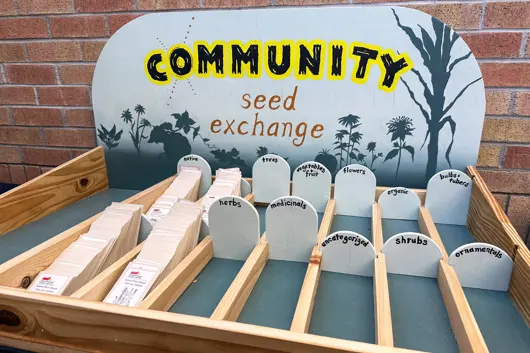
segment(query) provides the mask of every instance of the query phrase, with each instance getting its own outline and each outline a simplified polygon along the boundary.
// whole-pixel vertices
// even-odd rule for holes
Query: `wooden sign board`
[[[188,11],[155,13],[142,16],[122,27],[109,39],[101,53],[95,69],[92,96],[99,144],[105,147],[111,184],[121,187],[146,187],[174,173],[174,166],[181,157],[191,153],[204,157],[215,170],[220,167],[240,167],[245,177],[251,177],[254,161],[268,154],[281,155],[293,169],[307,161],[321,162],[333,175],[349,164],[361,164],[374,172],[380,185],[424,188],[429,179],[438,171],[449,168],[460,170],[476,163],[485,111],[484,87],[479,66],[469,48],[456,32],[427,14],[409,8],[333,6],[327,7],[249,9],[238,11]]]

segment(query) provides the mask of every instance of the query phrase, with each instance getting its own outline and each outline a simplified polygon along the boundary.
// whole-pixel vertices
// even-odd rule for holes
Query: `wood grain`
[[[330,199],[327,204],[319,229],[318,234],[318,241],[319,243],[323,241],[326,236],[330,234],[330,230],[333,222],[335,211],[335,204],[336,206],[335,200],[331,199]]]
[[[93,222],[98,218],[100,213],[82,222],[39,245],[0,265],[0,285],[2,286],[26,288],[27,286],[39,272],[47,268],[55,259],[65,249],[82,234],[87,232]],[[132,203],[144,206],[145,213],[155,200],[164,192],[174,179],[176,177],[171,177],[123,201],[125,203]]]
[[[20,349],[26,351],[45,353],[103,353],[100,350],[86,349],[79,348],[73,345],[45,340],[40,340],[25,336],[13,334],[11,333],[0,331],[0,347],[3,346]]]
[[[469,210],[467,220],[467,226],[476,241],[488,243],[500,247],[505,251],[513,258],[515,255],[517,248],[526,246],[501,208],[496,201],[478,172],[474,166],[468,167],[468,174],[473,178],[473,183]]]
[[[317,244],[313,249],[306,273],[296,308],[292,323],[290,329],[291,331],[304,333],[308,331],[311,320],[315,297],[318,287],[321,270],[322,254],[319,250],[319,246]]]
[[[453,268],[446,262],[441,260],[439,264],[438,277],[438,283],[448,314],[452,328],[456,338],[460,353],[485,353],[489,351],[477,324],[459,281],[456,273]]]
[[[269,257],[269,248],[265,232],[259,243],[254,249],[239,272],[226,292],[211,316],[212,319],[219,320],[223,320],[236,321],[262,272]]]
[[[447,261],[448,259],[448,255],[444,245],[441,239],[428,209],[422,206],[419,210],[418,220],[420,231],[422,234],[426,235],[432,239],[439,247],[442,253],[442,260]]]
[[[376,253],[380,253],[384,244],[384,241],[382,229],[382,224],[381,209],[379,203],[374,203],[372,207],[372,240]]]
[[[38,293],[30,293],[11,288],[0,288],[0,310],[18,316],[19,322],[10,321],[11,326],[6,325],[5,315],[0,318],[0,331],[8,327],[12,332],[19,335],[30,336],[36,339],[71,344],[84,349],[98,349],[105,352],[127,353],[178,352],[210,353],[215,352],[246,353],[284,352],[301,353],[414,353],[412,351],[312,335],[227,321],[212,320],[207,318],[86,301],[67,297],[52,296]]]
[[[376,344],[383,346],[394,347],[393,336],[392,321],[390,301],[385,256],[383,253],[378,253],[374,262],[374,276],[373,280],[374,302],[374,315],[376,339]]]
[[[210,237],[207,236],[193,249],[157,287],[153,289],[149,295],[140,303],[140,308],[156,310],[167,311],[178,299],[212,258],[213,256],[213,245]]]
[[[523,317],[527,325],[530,327],[530,251],[526,248],[519,248],[514,259],[514,265],[511,280],[510,279],[509,293],[515,303],[517,308]]]
[[[253,193],[250,193],[248,194],[243,198],[248,201],[253,205],[254,205],[255,197]]]
[[[51,170],[28,182],[0,195],[0,236],[23,225],[39,219],[86,197],[108,188],[108,182],[103,147],[98,147],[62,165]]]

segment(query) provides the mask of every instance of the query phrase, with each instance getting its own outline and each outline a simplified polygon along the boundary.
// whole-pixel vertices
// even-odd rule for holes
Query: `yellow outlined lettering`
[[[245,75],[250,78],[257,78],[261,77],[262,67],[262,45],[261,41],[257,40],[252,40],[244,44],[239,40],[234,40],[229,42],[228,43],[228,56],[229,60],[228,75],[233,78],[241,78],[245,76]],[[241,72],[233,72],[237,64],[234,58],[233,51],[233,46],[238,46],[243,54],[248,56],[245,60],[239,59],[240,66]],[[250,48],[253,44],[257,46],[257,57],[255,58],[248,58]],[[256,72],[254,73],[251,72],[251,66],[254,64],[256,68]],[[255,62],[251,62],[255,59]]]
[[[196,69],[196,54],[185,44],[181,43],[172,46],[167,53],[168,63],[171,70],[172,76],[179,80],[188,79],[191,75],[195,73]],[[172,57],[174,54],[174,50],[184,55],[178,55],[175,63],[176,67],[172,67]],[[183,70],[183,73],[179,74],[175,69],[179,70]],[[190,55],[185,55],[186,53]]]
[[[296,44],[294,52],[295,74],[295,78],[299,80],[304,80],[308,78],[316,80],[321,80],[323,76],[324,72],[324,63],[326,56],[326,43],[322,40],[313,40],[309,42],[305,40],[298,40]],[[320,45],[320,55],[318,65],[318,74],[316,75],[311,72],[311,70],[306,70],[305,73],[300,73],[301,63],[301,54],[302,46],[306,48],[308,52],[314,54],[315,52],[315,46]],[[316,58],[311,57],[312,61]]]
[[[227,49],[227,45],[225,41],[215,41],[211,44],[203,40],[199,40],[194,42],[194,52],[196,59],[197,57],[196,63],[197,63],[195,71],[197,77],[206,78],[212,75],[216,78],[223,78],[227,76],[227,69],[228,67],[227,62],[228,56]],[[219,58],[212,58],[210,62],[210,60],[206,60],[205,66],[206,72],[204,73],[200,73],[200,67],[201,63],[199,60],[199,47],[200,45],[204,46],[207,50],[210,56],[217,46],[221,46],[222,50],[222,58],[220,58],[222,70],[222,74],[217,72],[217,63],[212,61],[219,60]]]
[[[263,55],[263,59],[265,70],[269,77],[276,80],[283,79],[290,76],[292,74],[293,66],[295,66],[294,55],[295,48],[293,40],[284,40],[280,41],[267,41],[264,48]],[[288,46],[290,50],[290,56],[287,68],[284,73],[273,73],[270,68],[269,63],[269,48],[274,47],[276,48],[276,53],[275,58],[272,59],[276,65],[280,66],[283,62],[285,54],[284,46]]]
[[[340,40],[333,40],[328,43],[328,55],[327,72],[327,76],[329,80],[341,80],[345,78],[346,72],[346,64],[347,52],[349,48],[346,41]],[[339,56],[334,57],[334,46],[336,50],[342,47],[342,51]],[[340,75],[332,75],[333,68],[340,69]],[[338,59],[338,63],[333,61]]]
[[[377,55],[375,59],[369,59],[367,62],[365,72],[363,78],[357,78],[356,75],[357,71],[359,70],[360,58],[358,55],[353,54],[355,47],[361,47],[366,48],[370,50],[376,51],[379,53],[382,51],[380,46],[359,42],[354,42],[350,44],[349,56],[354,62],[354,67],[352,73],[352,81],[358,84],[362,84],[366,83],[370,75],[371,68],[374,63],[379,62],[379,55]]]
[[[166,85],[170,83],[171,79],[169,74],[170,70],[166,53],[161,49],[155,49],[147,54],[144,60],[144,69],[147,76],[150,81],[155,84],[160,85]]]
[[[414,66],[413,62],[406,52],[396,56],[392,49],[387,49],[380,52],[380,57],[378,60],[378,65],[381,71],[381,74],[378,85],[378,88],[386,92],[393,92],[397,86],[400,78],[403,74],[411,70]],[[384,64],[382,59],[383,55],[389,55],[393,62],[395,63],[402,59],[408,64],[395,73],[395,76],[390,87],[384,86],[383,83],[384,82],[387,70]]]

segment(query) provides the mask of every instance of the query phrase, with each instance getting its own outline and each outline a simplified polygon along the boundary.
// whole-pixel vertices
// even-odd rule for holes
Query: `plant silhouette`
[[[133,142],[133,144],[139,155],[141,152],[141,144],[142,140],[150,138],[143,135],[146,127],[151,127],[151,123],[147,119],[143,118],[140,121],[140,117],[145,114],[146,110],[142,105],[138,104],[134,107],[134,111],[138,114],[135,121],[132,114],[129,109],[124,110],[121,115],[121,117],[126,124],[130,125],[130,129],[129,133]]]
[[[407,136],[413,136],[412,131],[416,129],[413,126],[412,120],[408,117],[402,116],[396,117],[398,118],[393,118],[390,122],[386,124],[388,126],[388,130],[387,135],[392,133],[391,138],[394,148],[385,156],[384,162],[385,162],[398,156],[398,161],[395,175],[394,180],[397,181],[398,174],[401,161],[402,154],[402,150],[408,151],[411,155],[413,162],[415,149],[411,146],[406,144],[405,140]]]
[[[240,152],[236,148],[232,148],[232,149],[228,151],[224,149],[215,149],[211,151],[211,152],[221,165],[228,167],[234,167],[247,168],[245,161],[239,157]]]
[[[427,124],[427,130],[424,141],[420,149],[424,146],[428,138],[428,159],[425,174],[425,180],[429,180],[437,171],[439,134],[447,123],[450,127],[452,136],[451,141],[445,153],[445,158],[451,168],[450,154],[453,144],[457,124],[449,113],[454,104],[458,101],[470,86],[482,79],[482,76],[475,79],[462,88],[458,94],[447,105],[445,92],[454,69],[457,64],[471,57],[471,51],[451,61],[451,52],[455,43],[459,37],[450,27],[436,19],[432,17],[432,25],[435,36],[431,37],[423,27],[419,26],[421,33],[421,38],[409,27],[402,24],[395,10],[392,9],[397,24],[400,28],[409,38],[422,57],[423,63],[430,73],[432,80],[432,90],[416,68],[411,69],[423,87],[423,95],[429,107],[429,111],[418,101],[415,94],[411,89],[408,83],[402,77],[401,80],[405,85],[411,98],[420,110]]]
[[[148,143],[162,143],[164,151],[160,156],[168,159],[172,161],[177,161],[184,156],[191,153],[191,146],[187,138],[180,133],[173,129],[173,125],[169,122],[165,122],[152,128]]]
[[[101,129],[97,129],[98,135],[98,136],[102,142],[106,145],[109,151],[109,153],[112,148],[118,147],[119,143],[119,141],[123,132],[123,129],[116,133],[116,125],[114,124],[112,128],[108,131],[101,123],[100,125]]]
[[[371,155],[371,159],[369,167],[367,162],[365,162],[365,166],[369,168],[372,172],[375,172],[376,169],[373,168],[374,162],[379,158],[383,157],[383,153],[377,153],[376,150],[376,142],[369,142],[366,149]]]
[[[323,165],[333,174],[337,168],[337,161],[335,157],[330,152],[330,150],[322,149],[315,158],[314,160],[319,163]]]
[[[267,147],[263,146],[259,146],[256,152],[258,158],[265,156],[265,155],[270,154],[278,155],[278,154],[273,152],[269,152]],[[283,159],[287,161],[288,159],[288,157],[282,157]]]
[[[349,115],[342,117],[338,119],[339,123],[344,126],[348,130],[339,130],[335,137],[337,138],[338,146],[334,149],[339,149],[341,153],[341,161],[342,159],[342,151],[346,151],[346,164],[350,164],[352,158],[357,160],[357,156],[354,153],[354,151],[359,152],[355,145],[360,143],[360,141],[362,138],[362,133],[352,131],[357,128],[361,125],[360,121],[360,117],[355,115],[349,114]],[[348,137],[346,146],[342,145],[342,139],[347,136]]]
[[[333,144],[337,146],[333,149],[336,150],[340,150],[334,155],[339,157],[339,168],[343,167],[342,166],[342,162],[346,162],[346,159],[343,158],[343,152],[346,151],[346,156],[348,153],[347,149],[348,145],[347,143],[343,142],[344,137],[345,137],[349,135],[347,130],[341,129],[343,130],[337,130],[337,134],[336,132],[335,137],[336,141]]]

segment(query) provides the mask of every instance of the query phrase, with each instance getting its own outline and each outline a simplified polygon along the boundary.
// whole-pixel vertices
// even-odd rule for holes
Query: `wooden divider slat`
[[[420,230],[422,234],[426,235],[432,239],[439,247],[442,253],[442,260],[447,261],[448,259],[448,255],[444,245],[441,239],[428,209],[422,206],[419,210],[418,221]]]
[[[438,277],[438,283],[448,314],[452,328],[456,338],[460,353],[484,353],[489,352],[483,337],[466,298],[455,271],[446,261],[441,260],[439,264]]]
[[[514,261],[514,265],[511,280],[510,279],[509,293],[513,299],[517,308],[523,317],[527,325],[530,327],[530,251],[526,248],[518,248]]]
[[[381,252],[384,243],[382,229],[382,224],[381,209],[379,203],[374,203],[372,207],[372,242],[375,248],[376,254]]]
[[[394,345],[393,339],[392,320],[390,302],[385,254],[381,253],[378,253],[374,262],[374,277],[373,281],[374,291],[374,312],[376,339],[376,344],[383,346],[393,347]]]
[[[0,236],[23,225],[39,219],[86,197],[108,188],[108,182],[103,147],[97,147],[86,153],[45,173],[34,179],[0,195]]]
[[[82,222],[39,245],[0,265],[0,286],[19,287],[25,288],[38,273],[48,267],[55,259],[65,249],[82,234],[87,232],[93,222],[99,217],[101,213]],[[159,196],[164,192],[174,179],[176,177],[173,176],[127,199],[122,203],[132,203],[144,206],[144,213]]]
[[[334,199],[330,199],[327,204],[326,207],[320,226],[318,233],[318,241],[319,243],[323,241],[326,236],[329,235],[330,230],[332,225],[335,212],[335,209],[336,203]]]
[[[17,335],[4,331],[0,331],[0,347],[3,346],[20,349],[20,350],[44,353],[104,353],[100,350],[86,349],[76,347],[76,346],[55,341],[45,340],[40,340],[30,337]]]
[[[211,238],[207,235],[176,267],[140,304],[140,308],[167,311],[190,285],[195,278],[204,268],[213,257],[213,246]]]
[[[211,316],[212,319],[221,320],[236,321],[255,285],[269,257],[269,248],[265,232],[260,241],[249,256],[241,269],[226,292]]]

